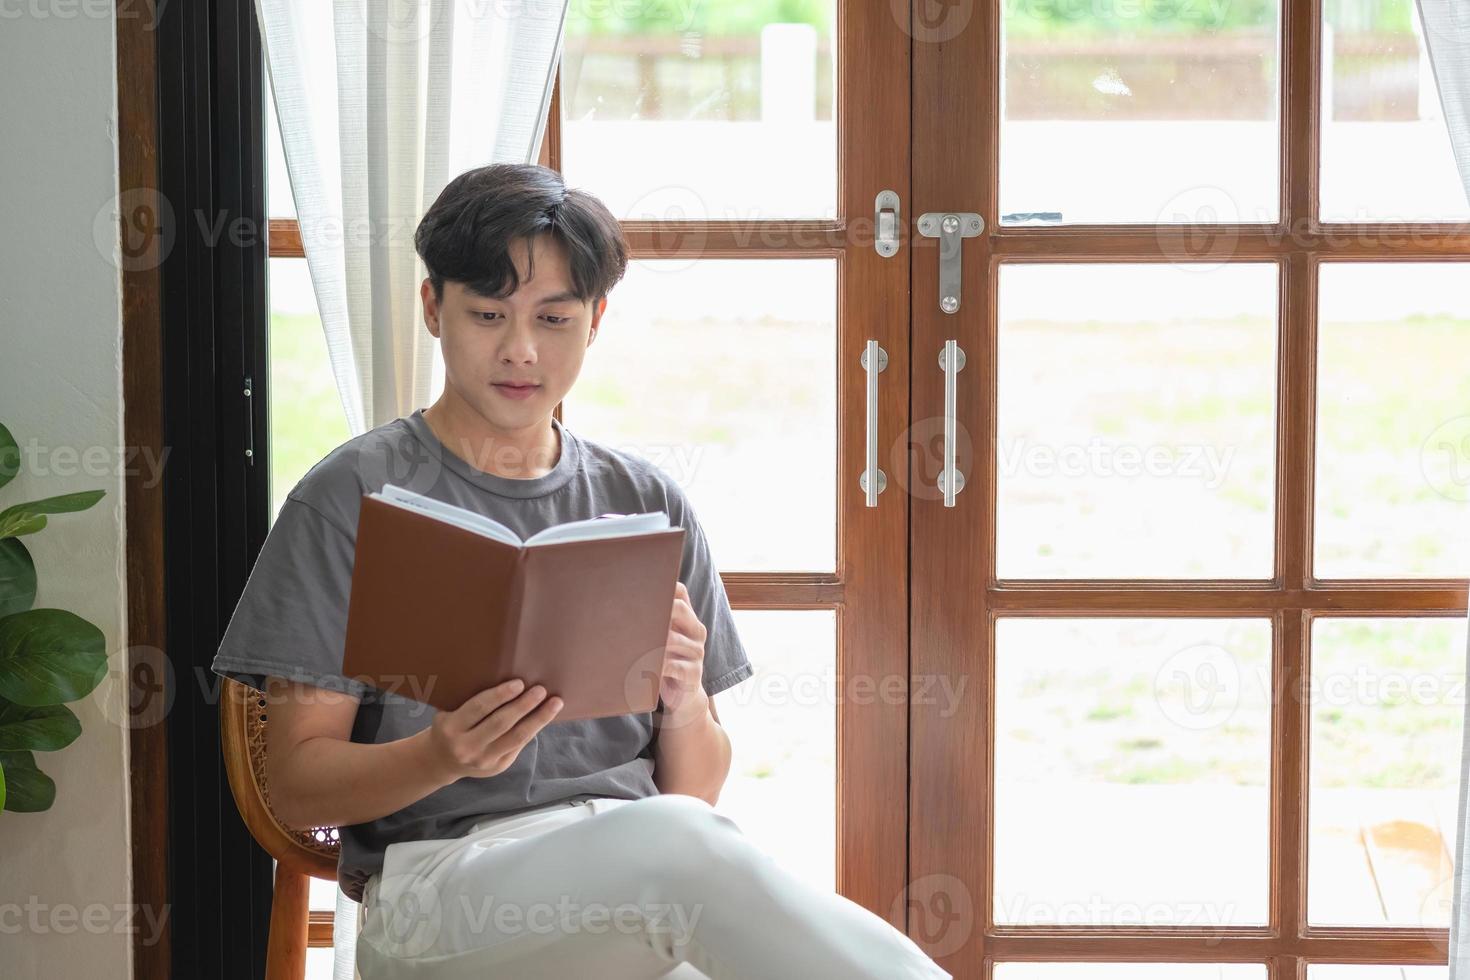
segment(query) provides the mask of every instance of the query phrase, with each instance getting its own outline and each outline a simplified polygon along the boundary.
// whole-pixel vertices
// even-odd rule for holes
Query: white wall
[[[101,628],[117,669],[125,624],[123,514],[120,275],[112,250],[94,245],[94,225],[118,195],[114,4],[89,0],[0,3],[0,418],[22,446],[22,473],[0,492],[0,507],[37,497],[103,487],[104,499],[85,513],[53,517],[51,526],[25,540],[35,558],[40,584],[37,605],[71,610]],[[37,762],[58,784],[53,809],[37,814],[0,813],[0,975],[9,980],[80,977],[125,979],[131,975],[130,928],[140,924],[130,910],[126,736],[119,685],[105,682],[96,695],[72,705],[82,722],[82,737],[61,752],[37,753]]]

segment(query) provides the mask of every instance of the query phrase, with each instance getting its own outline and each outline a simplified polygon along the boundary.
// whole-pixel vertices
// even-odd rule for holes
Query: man
[[[364,907],[358,965],[364,978],[660,977],[686,963],[711,977],[948,977],[903,934],[845,897],[811,889],[747,840],[734,822],[714,809],[732,756],[712,696],[753,675],[701,527],[681,488],[652,464],[574,434],[550,414],[574,385],[607,305],[607,294],[627,269],[627,247],[617,221],[594,196],[565,187],[556,171],[529,165],[495,165],[466,172],[448,184],[421,222],[414,241],[429,273],[420,290],[426,327],[442,346],[446,388],[436,403],[349,440],[310,470],[286,497],[228,628],[212,669],[266,691],[269,702],[268,786],[273,811],[289,827],[340,827],[339,885]],[[608,513],[663,511],[687,531],[657,708],[652,713],[559,722],[557,693],[511,680],[477,694],[451,713],[363,685],[340,673],[360,497],[390,481],[490,516],[525,537],[548,526]]]

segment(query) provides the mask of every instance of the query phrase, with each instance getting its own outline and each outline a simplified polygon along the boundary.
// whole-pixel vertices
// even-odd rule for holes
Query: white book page
[[[450,524],[517,547],[523,546],[522,540],[512,529],[490,518],[392,484],[385,484],[381,491],[369,495],[391,504],[436,518]]]
[[[660,511],[631,515],[611,515],[560,524],[541,530],[526,540],[526,547],[556,542],[629,536],[671,527],[667,513]]]

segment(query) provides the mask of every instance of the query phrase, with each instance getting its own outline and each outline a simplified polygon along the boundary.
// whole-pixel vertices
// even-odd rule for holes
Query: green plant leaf
[[[105,495],[105,490],[91,490],[61,495],[13,505],[0,512],[0,538],[32,533],[46,527],[45,515],[77,512],[91,507]]]
[[[0,519],[0,540],[16,537],[37,532],[44,529],[47,524],[47,517],[43,515],[35,515],[20,513],[7,518]]]
[[[106,675],[107,669],[103,634],[96,626],[65,610],[44,608],[25,611],[0,620],[0,695],[22,705],[37,707],[76,700],[90,693]]]
[[[49,809],[55,800],[55,785],[51,778],[37,768],[31,752],[0,752],[0,767],[3,771],[7,791],[3,809],[15,812],[37,812]]]
[[[0,618],[30,609],[36,598],[37,582],[34,563],[25,545],[15,538],[2,538],[0,542]]]
[[[58,704],[40,707],[23,706],[0,697],[0,751],[53,751],[61,749],[72,743],[81,733],[80,721],[66,706]]]
[[[8,428],[0,423],[0,488],[10,482],[19,471],[19,448]]]

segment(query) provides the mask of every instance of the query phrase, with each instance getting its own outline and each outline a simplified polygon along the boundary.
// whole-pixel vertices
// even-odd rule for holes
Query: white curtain
[[[298,222],[337,387],[353,436],[412,411],[429,399],[434,361],[434,342],[422,322],[418,287],[425,273],[412,242],[418,221],[452,176],[486,163],[535,161],[543,139],[566,13],[566,0],[255,0]],[[334,980],[352,980],[359,918],[354,904],[338,893]]]
[[[1417,0],[1425,41],[1459,170],[1468,200],[1470,200],[1470,0]]]
[[[1417,0],[1427,48],[1462,182],[1470,201],[1470,0]],[[1455,859],[1455,873],[1450,931],[1449,980],[1470,980],[1470,886],[1470,835],[1467,830],[1467,794],[1470,790],[1470,705],[1468,705],[1462,753]],[[1467,673],[1470,673],[1470,650],[1467,650]]]
[[[412,244],[417,222],[452,176],[486,163],[535,161],[543,135],[562,38],[567,0],[255,0],[302,239],[335,379],[353,436],[419,408],[430,396],[435,344],[422,322],[417,289],[425,273]]]

